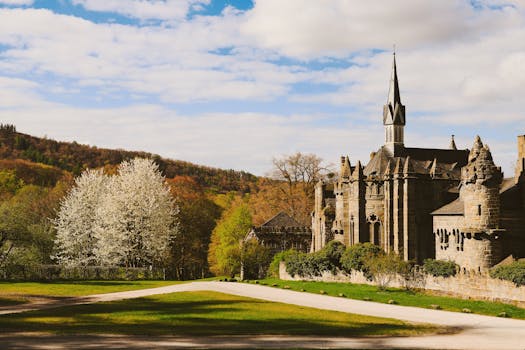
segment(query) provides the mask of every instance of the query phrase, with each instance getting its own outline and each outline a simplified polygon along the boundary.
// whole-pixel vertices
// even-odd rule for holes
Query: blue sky
[[[19,131],[60,140],[72,140],[102,147],[143,150],[169,157],[217,167],[240,169],[262,175],[270,170],[272,158],[297,151],[317,153],[328,162],[337,163],[339,156],[348,154],[354,164],[359,158],[365,164],[371,152],[383,144],[382,107],[387,97],[393,47],[395,42],[402,101],[407,109],[406,145],[414,147],[447,147],[451,134],[455,134],[458,147],[469,148],[478,133],[491,148],[496,161],[510,176],[516,156],[516,136],[525,133],[525,113],[522,106],[525,87],[525,12],[522,0],[499,0],[422,2],[415,0],[364,2],[356,0],[222,1],[202,0],[0,0],[0,121],[16,124]]]

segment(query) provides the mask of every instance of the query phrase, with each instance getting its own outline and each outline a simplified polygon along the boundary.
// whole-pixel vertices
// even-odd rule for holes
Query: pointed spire
[[[397,70],[395,52],[394,50],[393,57],[393,61],[392,70],[389,89],[387,104],[389,104],[393,107],[401,103],[399,88],[399,84],[397,74]]]
[[[341,178],[350,178],[351,174],[351,167],[350,163],[349,158],[348,156],[344,157],[341,157],[341,163],[342,161],[341,168]]]
[[[457,150],[457,148],[454,138],[455,135],[451,135],[451,139],[449,147],[449,149],[453,150]]]
[[[478,150],[482,148],[483,146],[483,144],[479,135],[477,135],[474,142],[473,149],[478,149]]]
[[[389,159],[387,163],[387,164],[384,174],[383,173],[384,178],[386,178],[390,177],[391,173],[391,160]]]
[[[469,162],[474,161],[479,155],[480,151],[483,147],[483,144],[479,135],[477,135],[474,142],[472,149],[470,151],[468,159]]]
[[[431,177],[435,177],[436,173],[437,164],[437,160],[435,157],[434,159],[431,166],[430,171],[430,173]]]
[[[414,169],[411,161],[410,156],[407,156],[406,160],[405,160],[403,172],[405,175],[409,174],[414,173]]]
[[[384,106],[383,115],[383,125],[405,125],[405,106],[401,102],[399,84],[397,73],[397,66],[396,62],[395,51],[394,53],[391,76],[390,80],[388,97],[387,102]]]
[[[359,180],[360,179],[363,177],[363,169],[361,164],[360,161],[358,161],[355,167],[353,175],[353,179]]]
[[[396,163],[394,170],[394,174],[400,174],[402,171],[401,158],[397,158]]]

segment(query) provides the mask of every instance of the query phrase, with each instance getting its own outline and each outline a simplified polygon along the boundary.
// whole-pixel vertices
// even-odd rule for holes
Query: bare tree
[[[326,180],[333,177],[332,166],[324,164],[322,158],[314,154],[304,154],[298,151],[297,153],[273,159],[273,168],[270,175],[273,179],[285,182],[288,185],[280,188],[287,199],[290,214],[294,217],[304,221],[305,211],[307,216],[312,207],[313,203],[315,184],[320,180]]]

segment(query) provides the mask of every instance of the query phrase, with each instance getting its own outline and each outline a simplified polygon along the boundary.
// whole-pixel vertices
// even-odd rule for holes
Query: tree
[[[110,178],[107,192],[96,211],[96,221],[95,234],[97,241],[95,252],[100,262],[107,265],[123,265],[129,267],[138,267],[160,265],[167,260],[168,250],[170,242],[176,235],[178,227],[176,217],[178,210],[175,206],[168,186],[155,163],[148,159],[137,158],[121,163],[118,170],[118,175]]]
[[[201,278],[205,277],[209,272],[207,257],[211,234],[221,213],[221,208],[210,199],[208,197],[201,186],[192,178],[188,176],[178,176],[168,181],[172,194],[176,202],[180,209],[179,218],[179,232],[176,239],[171,242],[170,268],[167,272],[174,278],[183,280]]]
[[[256,239],[252,238],[242,243],[241,259],[244,279],[255,279],[264,278],[266,274],[271,261],[272,256],[269,248],[259,243]]]
[[[313,206],[315,185],[319,180],[323,180],[333,177],[329,165],[324,165],[321,158],[313,154],[303,154],[298,152],[294,154],[273,159],[273,168],[270,175],[276,182],[260,182],[260,191],[254,197],[266,197],[266,202],[283,210],[300,222],[307,226],[310,222],[310,211]],[[259,208],[264,208],[264,205],[260,205]]]
[[[58,215],[54,222],[57,232],[55,240],[56,254],[54,256],[58,263],[66,265],[86,266],[95,264],[97,260],[94,251],[96,245],[95,230],[97,217],[96,212],[97,208],[101,202],[102,197],[107,194],[109,178],[100,170],[85,170],[75,181],[74,187],[62,201]]]
[[[252,225],[252,218],[248,206],[243,201],[236,203],[222,215],[221,219],[215,228],[212,233],[208,259],[210,266],[210,270],[217,275],[224,274],[233,277],[235,274],[240,272],[241,262],[241,240],[245,237]]]
[[[0,267],[22,265],[26,267],[30,264],[49,263],[55,231],[52,223],[48,218],[54,214],[69,185],[68,183],[58,182],[54,188],[49,188],[32,185],[26,185],[19,189],[11,198],[0,203]]]
[[[322,165],[323,159],[314,154],[303,154],[298,152],[294,154],[272,159],[274,167],[272,173],[272,177],[276,179],[285,181],[288,185],[291,188],[300,183],[306,185],[301,189],[309,195],[313,194],[315,184],[319,181],[331,176],[330,166]]]
[[[289,191],[288,185],[284,182],[265,178],[261,178],[257,183],[257,189],[249,196],[249,204],[253,217],[254,224],[259,225],[265,222],[270,218],[280,212],[285,212],[299,222],[306,226],[310,224],[311,219],[310,215],[313,203],[311,198],[307,196],[301,188],[303,184],[297,184],[296,190]]]

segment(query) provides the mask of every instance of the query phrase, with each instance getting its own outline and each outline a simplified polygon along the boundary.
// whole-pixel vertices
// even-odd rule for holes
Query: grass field
[[[335,312],[264,301],[212,292],[182,292],[114,302],[83,305],[0,316],[0,329],[5,332],[48,332],[60,334],[80,334],[91,333],[153,335],[218,335],[263,334],[298,335],[368,336],[387,335],[405,336],[447,331],[446,329],[427,325],[415,325],[396,320],[379,318]]]
[[[492,302],[471,300],[449,297],[432,295],[425,292],[414,292],[393,288],[389,288],[383,291],[374,286],[345,283],[317,282],[287,281],[276,279],[265,279],[257,282],[270,286],[274,285],[277,287],[320,294],[322,290],[326,295],[337,296],[341,293],[348,298],[375,301],[373,302],[387,303],[392,300],[397,304],[401,305],[430,308],[434,305],[439,305],[440,309],[452,311],[461,312],[465,309],[469,310],[473,313],[495,316],[497,316],[504,311],[509,317],[525,319],[525,309],[508,304]]]
[[[81,296],[93,294],[107,293],[142,289],[158,287],[180,283],[176,281],[70,281],[66,282],[0,282],[0,306],[16,305],[27,302],[36,297],[64,297]]]

